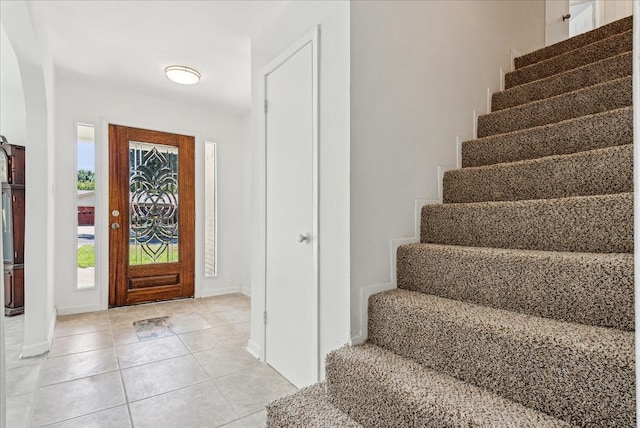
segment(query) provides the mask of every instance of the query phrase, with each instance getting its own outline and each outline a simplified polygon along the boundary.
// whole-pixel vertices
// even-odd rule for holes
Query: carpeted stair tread
[[[333,402],[365,427],[531,427],[566,427],[571,425],[540,412],[526,407],[488,391],[427,368],[415,362],[372,344],[366,344],[354,347],[344,347],[330,353],[326,359],[328,392]]]
[[[633,145],[629,144],[564,155],[559,155],[536,159],[446,171],[443,180],[443,203],[454,203],[540,199],[633,192]]]
[[[446,299],[421,293],[397,289],[371,296],[369,300],[369,341],[377,345],[423,364],[428,367],[490,391],[575,425],[633,427],[635,423],[634,333],[558,321]]]
[[[607,58],[621,54],[632,50],[632,29],[624,32],[562,54],[530,65],[505,74],[505,89],[509,89],[513,87],[544,78],[570,70]]]
[[[399,288],[531,315],[596,326],[616,328],[629,331],[634,329],[633,255],[614,253],[583,253],[454,246],[418,243],[400,246],[397,253],[397,283]]]
[[[558,251],[632,253],[633,249],[633,193],[622,193],[611,195],[583,196],[553,199],[498,202],[487,202],[456,204],[428,205],[422,207],[421,242],[452,245],[503,248],[513,248],[552,251]]]
[[[527,66],[565,53],[607,38],[617,34],[625,32],[633,28],[633,18],[630,16],[600,27],[591,31],[576,36],[513,59],[516,69],[522,68]]]
[[[326,387],[324,383],[319,383],[300,390],[293,394],[282,397],[270,403],[267,407],[267,428],[303,427],[314,428],[320,427],[325,428],[361,428],[362,426],[331,404],[325,391]]]
[[[576,118],[556,123],[463,142],[462,147],[462,167],[472,167],[531,159],[560,154],[566,154],[600,148],[633,143],[633,111],[631,106]]]
[[[492,97],[492,112],[548,98],[611,80],[632,75],[632,52],[625,53],[555,75],[539,80],[514,87],[505,91],[494,93]]]
[[[479,138],[555,123],[578,117],[626,107],[632,105],[632,76],[627,76],[549,98],[479,116],[478,119],[477,134]]]

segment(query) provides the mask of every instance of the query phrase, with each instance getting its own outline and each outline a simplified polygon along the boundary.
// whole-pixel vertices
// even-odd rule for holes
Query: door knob
[[[306,243],[310,242],[310,238],[309,234],[299,234],[297,239],[299,243],[308,242]]]
[[[111,228],[115,230],[118,229],[119,229],[120,226],[119,223],[115,222],[111,224]]]
[[[563,15],[562,18],[563,22],[571,18],[571,14],[565,14],[567,15]]]

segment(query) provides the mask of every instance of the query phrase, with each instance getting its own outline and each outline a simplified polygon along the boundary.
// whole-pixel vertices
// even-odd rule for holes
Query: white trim
[[[478,116],[477,110],[473,110],[472,113],[472,139],[476,139],[478,138],[477,134],[478,128],[478,120],[479,114]]]
[[[207,158],[206,153],[208,145],[213,145],[213,189],[209,189],[214,193],[214,199],[213,203],[214,207],[213,219],[214,227],[214,240],[213,244],[214,260],[213,274],[207,274],[205,270],[204,274],[205,278],[214,278],[218,276],[218,184],[217,163],[218,165],[217,143],[210,141],[204,141],[205,159],[206,163]],[[204,189],[205,193],[204,198],[204,202],[206,202],[207,182],[207,175],[210,169],[210,167],[205,163],[204,170]],[[203,258],[206,257],[206,237],[205,239],[204,246]],[[205,204],[204,216],[206,220],[207,213]],[[206,235],[206,222],[205,224],[205,237]],[[203,268],[205,267],[203,261]]]
[[[521,56],[520,52],[512,47],[510,50],[510,54],[511,58],[510,59],[511,71],[513,71],[516,69],[515,66],[515,59]]]
[[[250,339],[249,339],[247,343],[247,345],[246,349],[250,354],[256,358],[256,359],[261,360],[261,353],[260,346],[256,343]]]
[[[486,112],[487,114],[491,113],[492,99],[492,91],[490,87],[489,88],[488,86],[486,96],[487,94],[486,101]]]
[[[57,310],[59,315],[67,315],[99,311],[103,310],[99,304],[94,305],[84,305],[64,307],[58,307]],[[83,289],[78,290],[82,291]]]
[[[456,169],[458,169],[462,168],[462,139],[458,136],[456,136]]]
[[[444,165],[437,165],[438,181],[438,197],[441,203],[443,200],[443,181],[444,175],[446,171],[455,170],[456,168],[452,166]]]
[[[197,154],[199,141],[205,140],[199,132],[177,128],[158,127],[158,124],[153,124],[149,122],[136,120],[132,122],[130,118],[105,117],[101,116],[100,130],[95,132],[96,148],[96,210],[95,214],[96,266],[96,284],[100,291],[100,306],[101,310],[107,309],[109,300],[109,227],[109,124],[118,125],[133,128],[147,129],[162,132],[194,137],[194,170],[195,216],[194,283],[194,297],[199,296],[204,276],[197,273],[204,272],[203,265],[203,257],[198,257],[198,244],[202,245],[203,238],[198,232],[203,221],[201,216],[195,215],[197,212],[203,212],[197,208],[202,206],[203,202],[204,183],[198,183],[199,171],[204,167],[200,163]],[[100,142],[98,136],[102,137]]]
[[[200,290],[200,294],[195,298],[201,298],[210,297],[242,292],[241,286],[235,286],[233,287],[229,287],[213,289],[204,289]]]
[[[503,68],[501,66],[499,69],[499,91],[501,92],[505,90],[505,72]]]
[[[390,264],[391,280],[387,282],[372,284],[362,287],[359,294],[360,304],[360,329],[357,334],[353,335],[350,340],[350,345],[357,345],[363,343],[367,340],[368,330],[368,300],[371,295],[396,288],[397,288],[397,251],[400,246],[420,242],[420,235],[421,215],[422,207],[426,205],[434,205],[441,204],[441,201],[430,199],[416,199],[414,202],[414,237],[393,239],[390,242]]]
[[[302,48],[310,43],[312,47],[313,74],[312,81],[312,113],[313,117],[312,124],[313,129],[312,134],[312,225],[311,238],[313,265],[313,300],[312,305],[313,311],[312,315],[313,323],[313,352],[314,359],[313,364],[316,368],[315,381],[319,380],[321,375],[319,337],[319,279],[318,275],[319,267],[319,170],[318,155],[319,133],[319,101],[318,97],[319,77],[319,26],[315,26],[312,30],[280,54],[260,71],[260,99],[262,103],[266,100],[265,93],[266,77]],[[259,112],[261,147],[261,161],[264,166],[263,175],[263,183],[264,207],[260,219],[265,247],[260,255],[264,285],[264,292],[263,307],[266,312],[266,297],[267,293],[266,272],[266,204],[267,198],[266,156],[265,152],[266,142],[266,118],[264,109],[260,107]],[[261,341],[263,345],[259,353],[262,360],[266,362],[266,326],[261,322]]]
[[[90,123],[79,121],[74,121],[74,130],[76,150],[76,155],[74,161],[75,171],[78,171],[78,143],[80,140],[78,132],[78,126],[84,126],[86,127],[91,126],[94,130],[94,166],[96,170],[94,172],[94,178],[97,183],[98,153],[98,148],[96,144],[96,125]],[[97,275],[98,277],[97,267],[94,266],[93,286],[79,288],[78,282],[77,251],[79,247],[77,246],[78,218],[77,212],[74,219],[75,223],[75,229],[74,250],[76,254],[76,264],[73,275],[73,290],[79,292],[91,290],[95,290],[97,287]],[[94,199],[95,203],[94,210],[94,265],[97,264],[97,249],[95,233],[95,211],[97,211],[97,205],[96,192],[94,189]],[[76,208],[78,203],[77,189],[73,189],[76,190],[75,200]],[[75,182],[77,188],[77,176]]]
[[[49,351],[51,349],[51,345],[53,341],[54,333],[56,325],[57,316],[54,315],[49,325],[49,330],[47,336],[47,340],[31,344],[27,346],[23,346],[21,357],[22,358],[37,356]]]

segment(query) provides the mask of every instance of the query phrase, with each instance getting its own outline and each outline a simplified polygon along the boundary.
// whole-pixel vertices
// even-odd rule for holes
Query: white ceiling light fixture
[[[173,65],[165,68],[165,73],[167,78],[171,81],[179,84],[190,85],[198,83],[202,75],[196,70],[190,67],[179,65]]]

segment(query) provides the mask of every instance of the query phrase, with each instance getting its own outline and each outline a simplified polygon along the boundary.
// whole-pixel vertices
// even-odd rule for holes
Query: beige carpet
[[[397,255],[397,289],[370,297],[368,343],[354,347],[346,346],[330,353],[326,361],[326,381],[278,400],[268,406],[268,427],[611,427],[636,427],[634,331],[633,244],[633,153],[631,37],[632,18],[626,18],[593,31],[515,59],[516,70],[506,75],[506,90],[493,96],[491,113],[478,117],[478,139],[462,143],[462,169],[446,172],[443,183],[443,204],[422,207],[421,243],[399,247]]]

